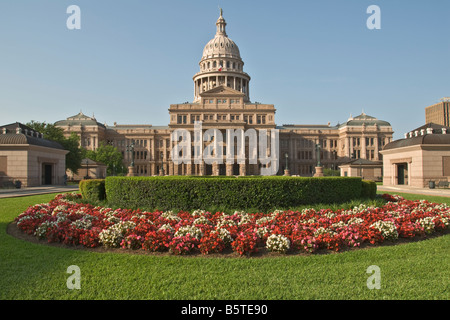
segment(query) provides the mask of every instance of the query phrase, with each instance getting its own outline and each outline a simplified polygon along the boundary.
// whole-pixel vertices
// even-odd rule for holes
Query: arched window
[[[210,63],[209,61],[207,65],[208,69],[210,69]]]
[[[226,63],[226,68],[230,69],[228,68],[230,68],[230,63],[228,60]]]
[[[213,63],[213,68],[216,68],[217,67],[217,63],[215,60]]]

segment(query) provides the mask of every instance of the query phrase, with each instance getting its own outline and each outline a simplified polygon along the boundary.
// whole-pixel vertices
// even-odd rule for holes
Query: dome
[[[232,58],[241,59],[239,49],[235,42],[230,39],[226,36],[220,35],[216,35],[213,39],[208,42],[203,51],[202,60],[204,59],[216,57],[225,57]]]
[[[222,9],[220,15],[216,23],[217,29],[216,35],[213,39],[208,42],[204,48],[203,53],[202,60],[210,58],[223,57],[241,59],[239,49],[235,42],[228,38],[225,28],[226,26],[226,22],[222,15]]]
[[[372,125],[385,126],[391,126],[391,124],[390,123],[386,121],[380,120],[374,117],[368,115],[363,112],[362,114],[356,117],[350,117],[348,121],[345,123],[341,125],[341,127],[346,126],[364,126],[362,125],[368,126]]]

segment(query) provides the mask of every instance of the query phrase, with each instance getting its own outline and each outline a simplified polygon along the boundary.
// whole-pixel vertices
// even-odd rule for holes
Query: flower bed
[[[168,252],[178,255],[199,252],[203,254],[218,253],[231,250],[241,255],[249,255],[261,249],[279,253],[296,252],[312,253],[322,250],[340,251],[346,249],[359,247],[363,244],[377,245],[387,241],[396,241],[400,238],[425,237],[434,233],[446,231],[450,224],[450,208],[445,204],[436,204],[425,201],[410,201],[397,196],[382,195],[388,202],[382,207],[368,207],[362,205],[351,210],[323,210],[305,209],[301,211],[276,211],[269,213],[256,213],[236,212],[230,216],[220,212],[213,213],[200,210],[190,212],[183,211],[176,213],[169,211],[144,212],[137,210],[104,208],[76,202],[81,196],[77,194],[61,194],[48,203],[31,206],[15,219],[18,228],[28,234],[53,242],[90,247],[123,248],[133,250],[144,250],[152,252]]]

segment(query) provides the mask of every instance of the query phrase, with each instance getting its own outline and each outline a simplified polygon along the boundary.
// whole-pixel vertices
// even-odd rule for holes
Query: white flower
[[[209,225],[213,224],[205,217],[203,216],[199,216],[201,217],[197,218],[193,221],[193,225],[200,224],[205,224]]]
[[[174,232],[174,228],[169,224],[165,224],[161,226],[158,230],[158,231],[163,230],[168,230],[172,232]]]
[[[133,221],[121,221],[100,232],[99,237],[100,242],[102,243],[107,247],[116,247],[120,246],[120,244],[125,235],[130,229],[134,229],[136,225]]]
[[[416,222],[424,229],[425,233],[426,233],[430,234],[434,232],[435,224],[433,220],[433,217],[426,217],[421,219],[420,219]]]
[[[270,230],[266,227],[258,227],[260,228],[255,228],[255,232],[259,238],[263,238],[264,235],[268,233],[269,233]]]
[[[322,234],[331,234],[329,235],[333,236],[337,233],[327,228],[321,227],[320,227],[314,232],[314,236],[317,237]]]
[[[373,227],[379,230],[384,238],[386,239],[393,240],[398,239],[398,232],[396,228],[395,223],[392,221],[387,220],[385,221],[379,220],[371,225],[370,227]]]
[[[233,240],[232,236],[231,238],[231,233],[226,229],[218,227],[216,227],[216,229],[211,233],[217,233],[219,237],[220,238],[227,244],[232,242]]]
[[[161,214],[161,218],[162,217],[168,220],[174,220],[178,222],[179,221],[181,221],[181,218],[176,215],[176,214],[172,212],[174,211],[166,211]]]
[[[289,250],[290,246],[290,240],[286,237],[282,235],[272,234],[274,235],[269,236],[266,242],[266,248],[271,251],[283,253],[285,253]]]
[[[184,227],[180,227],[174,235],[176,237],[185,236],[188,234],[193,237],[199,240],[202,238],[203,234],[200,229],[194,226],[182,226]]]

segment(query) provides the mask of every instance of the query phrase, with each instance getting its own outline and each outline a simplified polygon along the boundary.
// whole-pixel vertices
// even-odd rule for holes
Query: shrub
[[[339,203],[362,197],[362,184],[360,178],[340,177],[307,178],[301,177],[202,177],[170,176],[168,177],[107,177],[105,185],[107,198],[110,205],[132,208],[139,208],[169,210],[176,208],[182,210],[192,210],[197,208],[224,207],[231,209],[244,210],[250,208],[261,210],[266,210],[292,207],[309,204],[324,203]]]
[[[106,199],[105,183],[105,179],[90,179],[88,180],[84,180],[80,181],[79,186],[81,194],[83,199],[94,202],[100,201]]]
[[[375,182],[373,181],[367,180],[363,180],[362,183],[361,197],[364,198],[369,198],[374,199],[376,196],[377,190],[377,186]]]

